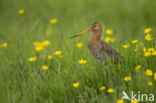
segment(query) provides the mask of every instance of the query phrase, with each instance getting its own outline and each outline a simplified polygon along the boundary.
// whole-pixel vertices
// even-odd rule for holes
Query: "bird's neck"
[[[89,37],[88,42],[90,43],[91,42],[95,42],[101,40],[102,31],[97,31],[99,32],[95,32]]]
[[[100,39],[102,35],[102,28],[101,30],[95,31],[92,36],[96,39]]]

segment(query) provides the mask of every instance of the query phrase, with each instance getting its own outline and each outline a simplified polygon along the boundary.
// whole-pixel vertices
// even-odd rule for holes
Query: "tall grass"
[[[130,43],[131,40],[137,39],[139,43],[143,43],[147,48],[155,46],[155,41],[147,42],[144,38],[145,34],[143,32],[145,28],[152,27],[152,33],[155,40],[156,38],[155,34],[156,30],[156,24],[155,20],[156,16],[155,10],[156,4],[156,0],[125,0],[127,1],[119,0],[93,0],[89,1],[83,0],[56,0],[58,1],[50,0],[28,0],[24,1],[18,0],[0,0],[0,43],[7,42],[9,47],[5,48],[0,48],[0,90],[2,90],[0,97],[0,102],[17,103],[91,103],[116,103],[116,100],[121,99],[123,89],[128,93],[132,91],[144,93],[151,93],[156,94],[156,85],[152,77],[148,77],[144,74],[146,69],[150,69],[154,72],[156,72],[155,65],[156,57],[145,57],[143,52],[140,53],[140,56],[136,56],[135,45]],[[91,33],[88,33],[80,37],[70,40],[67,38],[89,27],[88,26],[95,21],[99,21],[103,25],[104,33],[106,29],[113,29],[114,33],[112,37],[116,38],[116,42],[110,45],[117,49],[126,58],[124,63],[115,65],[110,62],[109,70],[112,71],[108,76],[105,71],[106,67],[95,61],[87,47],[87,39]],[[45,48],[44,50],[38,53],[34,50],[33,42],[38,41],[40,42],[45,40],[50,40],[50,46]],[[56,50],[61,50],[63,58],[61,59],[53,54]],[[34,62],[29,62],[28,59],[36,55],[39,58]],[[59,22],[56,24],[50,24],[50,19],[57,18]],[[131,76],[132,80],[127,83],[123,80],[125,76]],[[87,63],[83,65],[79,65],[78,62],[81,59],[86,59]],[[72,86],[72,84],[79,81],[80,85],[77,89]],[[83,43],[83,47],[78,49],[75,45],[80,42]],[[127,50],[121,47],[125,44],[132,44]],[[113,88],[115,92],[111,94],[107,93],[108,88]],[[46,71],[42,70],[42,65],[48,65],[49,69]],[[135,65],[141,65],[142,67],[139,71],[135,71]],[[19,9],[24,9],[24,14],[19,16],[18,12]],[[53,55],[53,59],[48,61],[47,57],[50,53]],[[106,90],[102,91],[99,89],[102,85],[106,86]],[[47,29],[52,31],[48,37],[45,32]],[[148,83],[149,81],[153,81],[153,86],[149,88]],[[108,35],[103,33],[102,40]],[[124,101],[128,103],[130,101]]]

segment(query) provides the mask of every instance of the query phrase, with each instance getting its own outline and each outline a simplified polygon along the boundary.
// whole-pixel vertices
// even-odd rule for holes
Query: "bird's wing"
[[[114,62],[114,63],[118,63],[120,57],[123,58],[115,49],[105,42],[103,40],[103,50],[105,54],[111,58]]]

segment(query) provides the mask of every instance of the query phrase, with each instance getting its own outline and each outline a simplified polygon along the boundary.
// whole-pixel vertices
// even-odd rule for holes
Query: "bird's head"
[[[92,32],[97,32],[102,30],[102,25],[100,23],[96,22],[95,21],[92,25],[91,23],[91,27],[90,27]]]
[[[91,31],[95,33],[96,32],[102,31],[102,25],[100,23],[96,22],[92,23],[94,24],[90,24],[92,25],[87,29],[69,38],[71,38],[71,39],[78,36],[86,33]]]

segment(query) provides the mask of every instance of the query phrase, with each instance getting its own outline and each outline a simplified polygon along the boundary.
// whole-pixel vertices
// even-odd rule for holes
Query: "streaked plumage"
[[[88,41],[88,46],[90,50],[90,51],[94,58],[100,62],[101,64],[105,64],[107,60],[107,56],[108,58],[109,56],[114,63],[118,63],[120,54],[117,52],[116,52],[114,48],[113,48],[105,42],[101,40],[97,40],[99,41],[89,42]]]

